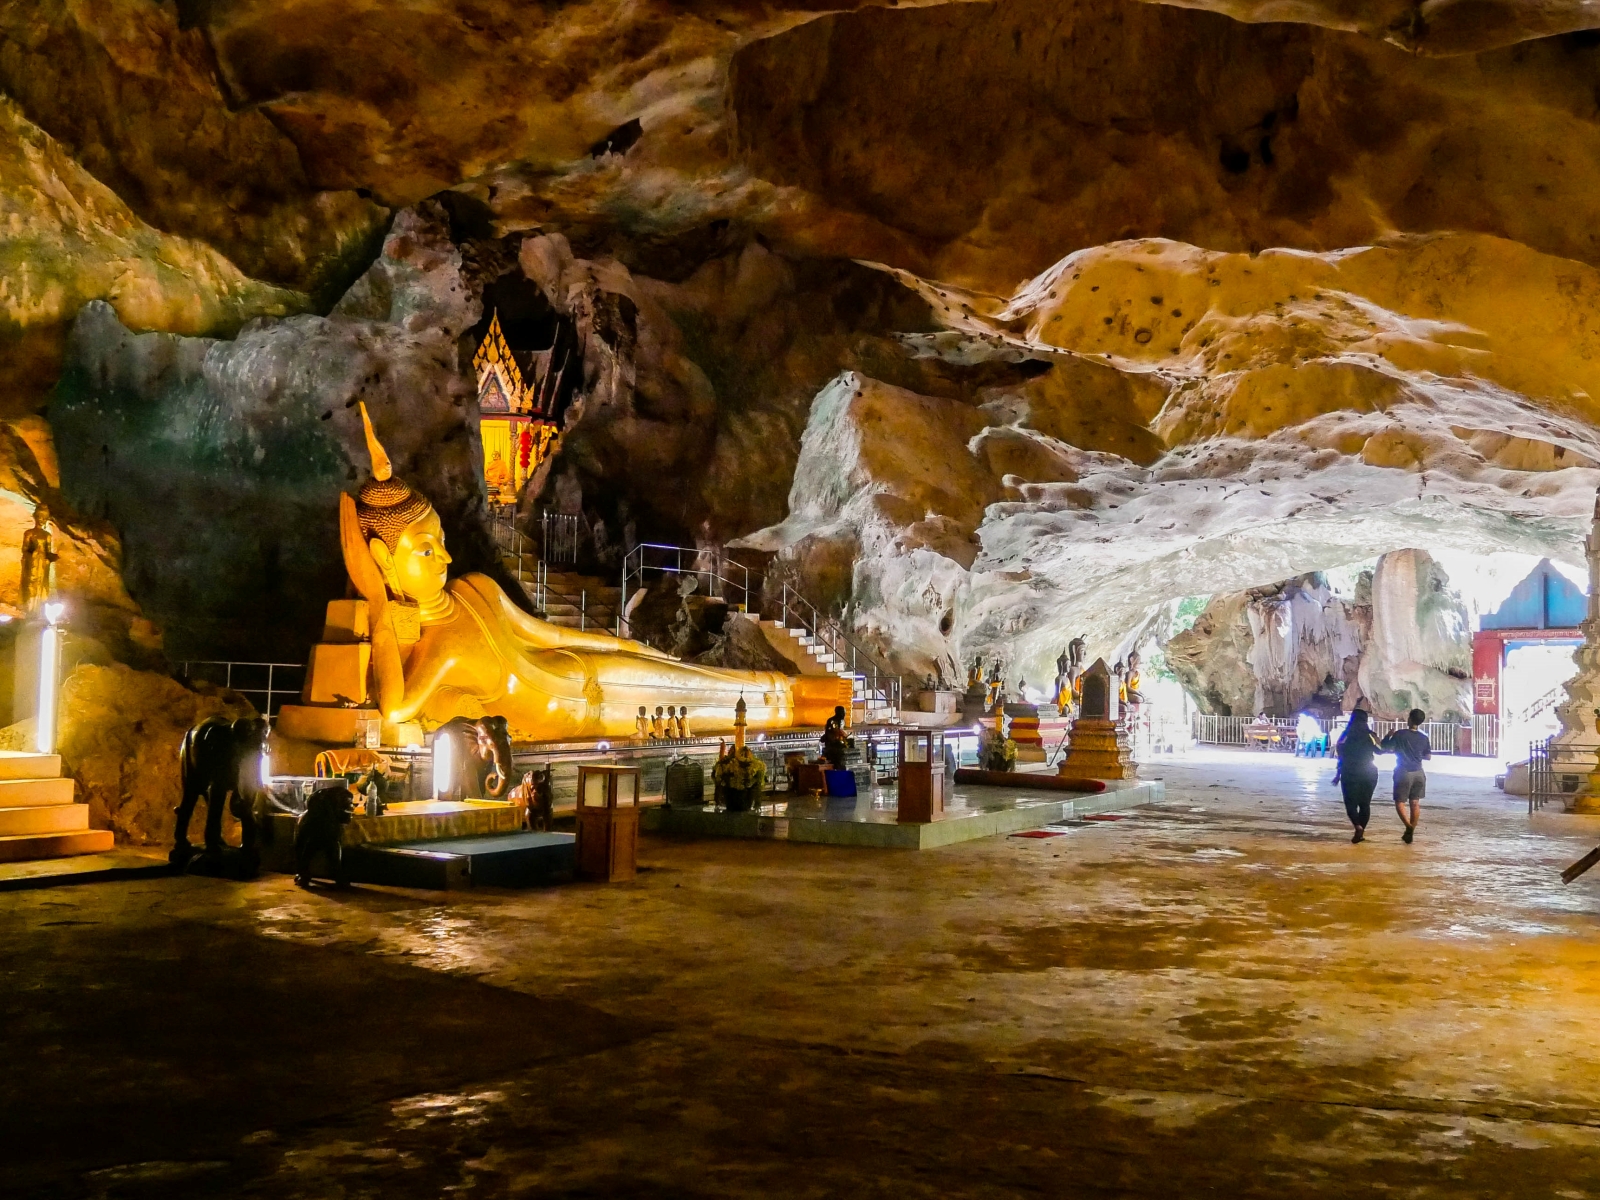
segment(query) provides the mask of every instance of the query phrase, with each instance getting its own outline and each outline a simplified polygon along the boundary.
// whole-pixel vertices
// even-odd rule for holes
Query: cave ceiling
[[[0,0],[0,161],[5,177],[4,405],[14,418],[46,407],[81,306],[104,299],[127,331],[226,339],[275,321],[367,319],[374,264],[398,214],[439,199],[461,247],[462,323],[478,321],[472,290],[515,263],[568,321],[627,325],[627,362],[598,377],[557,468],[652,536],[737,538],[783,552],[803,579],[832,598],[856,596],[861,624],[909,647],[916,667],[1006,645],[1030,663],[1079,624],[1107,646],[1173,593],[1236,589],[1439,535],[1464,548],[1526,548],[1573,558],[1597,468],[1593,311],[1600,241],[1600,13],[1587,3],[1043,0],[932,4],[363,2],[352,0]],[[905,455],[847,454],[816,427],[819,412],[896,428],[923,421],[951,485],[928,492]],[[296,401],[343,414],[358,373],[323,369],[329,392]],[[461,408],[459,379],[439,383],[440,403]]]

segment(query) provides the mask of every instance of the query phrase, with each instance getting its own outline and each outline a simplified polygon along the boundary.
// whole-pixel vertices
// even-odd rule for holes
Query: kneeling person
[[[1419,728],[1427,718],[1422,709],[1411,709],[1408,715],[1408,729],[1391,732],[1382,740],[1382,750],[1397,754],[1393,778],[1395,808],[1406,828],[1401,840],[1411,844],[1420,816],[1420,801],[1425,796],[1426,778],[1422,762],[1432,756],[1428,737]]]

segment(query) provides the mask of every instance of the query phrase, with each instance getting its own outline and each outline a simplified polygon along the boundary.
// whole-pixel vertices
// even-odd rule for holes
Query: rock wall
[[[1353,600],[1334,595],[1324,577],[1314,574],[1287,581],[1279,586],[1212,598],[1191,628],[1172,637],[1161,647],[1168,666],[1204,712],[1238,715],[1268,714],[1283,717],[1307,710],[1327,716],[1352,707],[1362,694],[1356,680],[1368,647],[1372,613],[1369,581]]]
[[[1443,571],[1425,551],[1413,549],[1382,556],[1372,582],[1372,620],[1370,640],[1361,661],[1360,684],[1378,716],[1400,717],[1413,708],[1422,708],[1432,719],[1469,718],[1472,711],[1471,674],[1471,631],[1465,610]]]
[[[1375,571],[1362,573],[1352,598],[1334,595],[1321,575],[1305,576],[1280,585],[1212,598],[1190,629],[1172,636],[1162,647],[1167,664],[1203,711],[1242,716],[1262,711],[1281,717],[1308,710],[1326,716],[1364,702],[1379,718],[1400,719],[1413,707],[1422,707],[1434,720],[1470,717],[1471,628],[1468,613],[1439,564],[1424,550],[1404,549],[1380,556]]]
[[[175,825],[174,812],[181,796],[178,752],[186,730],[213,715],[230,720],[253,713],[250,704],[236,694],[201,687],[192,689],[159,673],[136,671],[120,664],[79,666],[63,680],[58,747],[65,772],[77,782],[79,799],[89,804],[93,827],[113,830],[119,843],[171,845]],[[202,804],[191,827],[191,841],[199,842],[205,809]],[[229,816],[225,832],[236,842],[236,822]]]
[[[88,304],[74,325],[67,368],[51,399],[50,420],[60,452],[63,492],[72,506],[120,529],[126,546],[125,577],[133,597],[167,633],[173,656],[299,662],[319,631],[326,602],[344,595],[345,579],[337,538],[337,496],[366,477],[370,468],[357,403],[364,401],[399,475],[429,494],[439,511],[459,570],[499,570],[487,535],[474,388],[457,340],[480,316],[462,249],[451,240],[447,215],[436,206],[408,212],[395,222],[380,258],[328,315],[254,320],[230,340],[129,331],[108,304]]]
[[[816,398],[790,495],[790,517],[744,543],[778,554],[825,596],[848,561],[856,626],[921,676],[936,662],[999,653],[1039,679],[1070,636],[1089,633],[1092,653],[1108,652],[1158,604],[1198,592],[1225,594],[1423,543],[1478,552],[1507,548],[1575,560],[1600,458],[1589,416],[1589,295],[1600,291],[1593,269],[1488,238],[1440,237],[1339,254],[1222,255],[1164,242],[1126,242],[1073,255],[1004,301],[895,272],[928,301],[949,332],[904,339],[923,354],[967,361],[1021,353],[1046,368],[1023,384],[984,388],[973,403],[916,396],[855,375],[843,376]],[[914,465],[898,451],[919,446]]]

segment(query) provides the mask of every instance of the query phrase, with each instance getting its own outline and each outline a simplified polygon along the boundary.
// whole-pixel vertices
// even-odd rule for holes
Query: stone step
[[[61,760],[58,754],[44,754],[14,751],[0,751],[0,780],[19,779],[35,780],[55,778],[61,776]]]
[[[87,830],[89,826],[89,807],[85,804],[52,804],[41,806],[0,808],[0,837],[73,832]]]
[[[74,781],[69,778],[0,778],[0,811],[10,808],[21,808],[68,805],[74,801]]]
[[[11,862],[89,854],[105,853],[113,849],[114,839],[112,831],[85,829],[74,831],[39,834],[0,836],[0,862]]]

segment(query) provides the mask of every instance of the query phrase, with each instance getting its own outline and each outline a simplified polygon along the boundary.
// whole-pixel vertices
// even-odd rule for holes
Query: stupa
[[[1072,727],[1067,752],[1058,769],[1059,776],[1113,781],[1138,779],[1137,769],[1132,759],[1130,743],[1120,717],[1119,694],[1111,670],[1103,659],[1098,659],[1082,676],[1080,712]]]
[[[1600,812],[1600,731],[1596,731],[1600,723],[1600,491],[1598,491],[1590,532],[1585,541],[1589,575],[1587,616],[1580,626],[1585,639],[1574,655],[1578,670],[1566,683],[1567,699],[1555,709],[1562,727],[1551,743],[1552,770],[1557,776],[1578,775],[1586,780],[1571,807],[1577,812]],[[1558,778],[1558,788],[1567,782]]]

